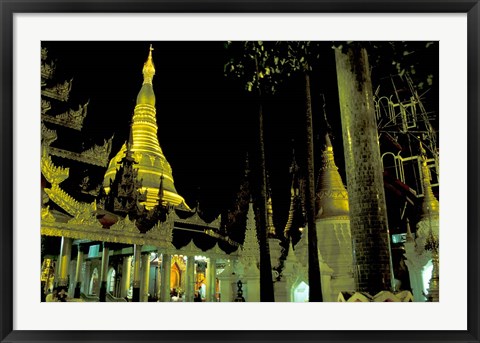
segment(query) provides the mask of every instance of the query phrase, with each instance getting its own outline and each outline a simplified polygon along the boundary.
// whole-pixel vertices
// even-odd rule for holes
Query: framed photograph
[[[2,26],[1,53],[1,224],[0,342],[74,341],[78,342],[323,341],[479,342],[478,167],[479,1],[235,1],[78,1],[1,1]]]

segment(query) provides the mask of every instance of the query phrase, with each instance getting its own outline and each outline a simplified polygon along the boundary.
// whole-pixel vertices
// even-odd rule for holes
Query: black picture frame
[[[0,43],[1,57],[1,78],[0,101],[2,110],[0,127],[1,139],[0,198],[0,237],[2,270],[0,274],[0,336],[1,342],[145,342],[227,341],[231,342],[302,341],[334,341],[339,342],[370,341],[423,342],[479,342],[479,257],[478,248],[480,244],[478,231],[479,157],[479,100],[479,22],[480,6],[478,0],[406,0],[402,1],[390,0],[297,0],[167,0],[135,1],[79,0],[74,2],[63,0],[40,0],[36,1],[0,0],[2,34]],[[468,194],[468,311],[467,330],[463,331],[267,331],[251,331],[247,330],[225,331],[131,331],[13,331],[13,244],[13,134],[13,19],[15,13],[110,13],[225,13],[229,12],[290,13],[468,13]]]

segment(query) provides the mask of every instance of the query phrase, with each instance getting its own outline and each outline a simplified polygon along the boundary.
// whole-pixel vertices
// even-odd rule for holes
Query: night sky
[[[137,95],[143,82],[142,67],[148,56],[149,45],[153,44],[153,56],[156,72],[153,82],[156,99],[158,134],[160,145],[173,170],[176,189],[192,209],[199,202],[206,219],[212,219],[232,206],[243,175],[246,154],[255,144],[257,125],[257,109],[252,95],[245,91],[241,83],[224,75],[224,65],[230,57],[222,42],[43,42],[41,46],[48,47],[49,57],[57,61],[56,80],[74,79],[70,98],[73,109],[89,100],[88,113],[81,134],[68,131],[67,135],[59,135],[57,143],[78,151],[100,143],[114,135],[111,157],[115,155],[127,138]],[[305,144],[304,90],[300,79],[293,77],[283,84],[275,95],[266,97],[264,109],[265,119],[266,161],[272,192],[275,223],[279,232],[285,226],[290,196],[290,181],[289,168],[294,147],[297,160],[301,166]],[[321,56],[319,66],[311,76],[315,138],[315,157],[319,161],[324,135],[327,130],[323,112],[323,94],[326,100],[326,114],[332,133],[336,162],[345,181],[334,56],[331,43],[325,43],[324,52]],[[438,44],[436,54],[424,56],[419,66],[438,71]],[[105,169],[93,167],[87,173],[98,174],[97,180],[102,180]],[[380,80],[380,76],[388,76],[389,69],[371,73]],[[317,160],[315,168],[317,174],[320,166]]]

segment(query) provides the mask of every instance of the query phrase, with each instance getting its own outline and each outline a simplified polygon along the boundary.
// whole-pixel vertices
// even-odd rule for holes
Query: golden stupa
[[[317,218],[343,217],[349,215],[349,210],[348,193],[343,183],[334,160],[333,148],[329,136],[326,134],[326,144],[325,149],[322,154],[322,166],[320,170],[317,197],[317,205],[319,210],[317,214]]]
[[[163,176],[162,192],[163,196],[162,201],[174,206],[184,205],[188,209],[183,197],[178,194],[175,188],[172,173],[172,169],[165,157],[159,144],[157,133],[158,128],[156,120],[155,95],[153,90],[152,81],[155,74],[155,69],[152,57],[152,49],[151,45],[148,58],[143,67],[143,84],[136,101],[131,128],[131,151],[136,163],[134,168],[138,170],[138,179],[142,181],[142,192],[147,192],[147,197],[145,203],[146,208],[151,208],[158,204],[159,194],[159,187]],[[109,165],[104,178],[104,187],[107,194],[110,189],[110,180],[114,179],[120,162],[126,153],[126,144],[124,144],[116,155],[110,160]]]

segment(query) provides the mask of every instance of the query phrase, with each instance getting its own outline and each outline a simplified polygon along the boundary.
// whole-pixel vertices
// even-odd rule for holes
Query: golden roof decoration
[[[220,229],[221,220],[220,216],[213,220],[212,222],[208,223],[201,218],[198,213],[199,212],[196,212],[191,216],[183,219],[177,216],[176,215],[175,222],[176,222],[184,224],[196,225],[202,227],[207,227],[215,229]]]
[[[50,223],[55,222],[55,218],[49,209],[49,206],[47,206],[41,208],[41,221]]]
[[[195,245],[193,240],[191,240],[187,245],[178,250],[181,253],[185,256],[189,256],[202,255],[203,253],[203,251]]]
[[[58,205],[70,215],[75,216],[83,212],[87,208],[91,208],[91,204],[81,203],[77,201],[63,190],[62,190],[58,184],[52,184],[51,188],[45,188],[44,190],[52,201]]]
[[[104,139],[104,145],[95,145],[91,148],[81,153],[82,157],[91,161],[91,164],[95,164],[104,167],[108,166],[108,159],[111,152],[112,146],[113,136],[109,139]]]
[[[43,99],[41,99],[41,113],[42,115],[47,113],[51,108],[51,102],[47,100]]]
[[[317,218],[345,217],[349,215],[348,193],[343,183],[334,159],[333,147],[328,134],[324,137],[326,142],[325,148],[322,154],[322,166],[320,169],[318,180],[318,191],[316,195],[319,209],[322,208],[322,213],[317,214]]]
[[[119,220],[109,228],[110,232],[117,232],[119,231],[123,233],[139,234],[140,232],[136,226],[135,221],[131,221],[128,215],[124,218]]]
[[[229,237],[218,233],[212,229],[209,228],[204,230],[204,233],[210,236],[224,241],[230,244],[230,245],[238,247],[240,244],[238,242],[234,241]]]
[[[61,83],[54,86],[50,88],[46,88],[41,90],[41,95],[61,101],[65,102],[68,101],[70,91],[71,91],[73,79],[69,80],[71,81],[65,81],[62,85]]]
[[[91,148],[81,153],[73,152],[67,150],[56,148],[50,147],[50,154],[60,157],[78,161],[89,164],[105,167],[108,165],[108,158],[110,154],[112,145],[113,136],[108,140],[104,140],[104,144],[100,146],[99,145],[95,145]]]
[[[47,101],[42,99],[42,120],[58,125],[74,129],[78,131],[82,129],[84,120],[87,114],[87,107],[90,101],[88,101],[82,106],[80,104],[78,110],[69,109],[67,112],[57,115],[46,115],[46,113],[49,109],[50,103]]]
[[[73,218],[68,221],[68,224],[72,225],[80,225],[83,227],[92,227],[101,228],[102,226],[99,221],[98,221],[94,212],[95,207],[95,203],[91,203],[89,207],[84,207],[83,211],[81,212],[76,214]]]
[[[214,245],[215,246],[207,251],[210,257],[214,257],[213,256],[217,258],[221,257],[225,257],[226,255],[226,253],[219,247],[218,242]]]
[[[50,64],[46,63],[42,63],[41,66],[41,77],[44,79],[52,79],[53,76],[55,71],[55,64],[52,60]]]
[[[47,59],[48,55],[48,49],[46,47],[42,47],[41,50],[41,60],[43,61]]]
[[[165,222],[159,222],[155,225],[150,230],[145,233],[145,237],[151,238],[160,241],[167,243],[171,243],[173,238],[173,231],[174,221],[175,215],[173,211],[168,213]]]
[[[45,146],[50,146],[57,138],[57,134],[55,130],[48,129],[44,124],[42,121],[41,126],[41,133],[42,145]]]
[[[49,183],[55,184],[59,184],[65,180],[69,177],[69,168],[63,168],[59,166],[55,166],[51,159],[51,157],[48,153],[46,147],[44,147],[41,159],[41,171],[45,178]]]

